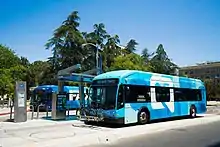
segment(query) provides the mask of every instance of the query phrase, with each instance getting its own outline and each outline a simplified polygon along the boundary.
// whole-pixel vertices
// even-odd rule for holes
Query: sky
[[[154,52],[159,44],[163,44],[165,50],[174,63],[180,66],[194,65],[194,64],[206,61],[220,61],[220,55],[219,43],[220,33],[220,0],[135,0],[74,0],[2,0],[0,6],[0,43],[9,47],[15,51],[20,56],[25,56],[32,62],[36,60],[45,60],[51,56],[51,51],[45,49],[45,44],[49,38],[51,38],[55,29],[61,25],[61,24],[72,11],[78,11],[80,18],[80,31],[92,31],[94,23],[104,23],[109,34],[113,35],[118,34],[121,41],[120,45],[125,45],[130,39],[134,39],[139,43],[137,52],[141,53],[142,49],[147,48],[150,52]]]

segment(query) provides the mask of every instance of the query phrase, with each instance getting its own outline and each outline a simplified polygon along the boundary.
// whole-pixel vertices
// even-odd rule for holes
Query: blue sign
[[[57,110],[64,111],[62,110],[66,110],[67,96],[67,94],[58,94],[57,97],[57,103],[56,107],[57,105]]]

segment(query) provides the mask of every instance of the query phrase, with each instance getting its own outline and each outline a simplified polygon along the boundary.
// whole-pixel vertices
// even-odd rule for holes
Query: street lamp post
[[[99,49],[101,52],[102,50],[98,48],[98,46],[92,43],[84,43],[83,45],[82,43],[82,47],[87,46],[85,45],[90,45],[96,48],[96,69],[99,69]],[[122,49],[125,49],[127,47],[120,45],[117,44],[115,45]],[[101,67],[100,68],[100,70],[99,71],[98,71],[97,70],[97,74],[98,76],[99,72],[100,71],[101,71]],[[102,65],[100,63],[100,66]],[[101,56],[100,57],[101,59]]]
[[[85,43],[81,45],[83,46],[81,47],[87,46],[85,45],[90,45],[96,48],[96,69],[98,70],[99,68],[99,49],[100,51],[102,50],[98,48],[98,46],[92,43]],[[99,74],[99,70],[98,72],[97,70],[97,76]],[[101,67],[100,68],[101,70]]]

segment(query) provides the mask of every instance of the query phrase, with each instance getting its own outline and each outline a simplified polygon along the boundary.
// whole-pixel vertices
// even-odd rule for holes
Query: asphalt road
[[[197,126],[178,129],[172,129],[168,131],[160,132],[152,134],[148,134],[143,136],[141,136],[134,138],[125,139],[121,140],[116,143],[107,145],[103,145],[91,146],[90,147],[138,147],[167,147],[165,146],[174,147],[220,147],[220,121],[218,122],[214,122],[209,124]]]

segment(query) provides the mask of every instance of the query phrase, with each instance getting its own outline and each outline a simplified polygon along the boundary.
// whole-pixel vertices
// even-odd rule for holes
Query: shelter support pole
[[[84,91],[84,87],[83,78],[84,77],[80,76],[79,88],[79,92],[80,96],[81,107],[85,107],[85,102]]]

